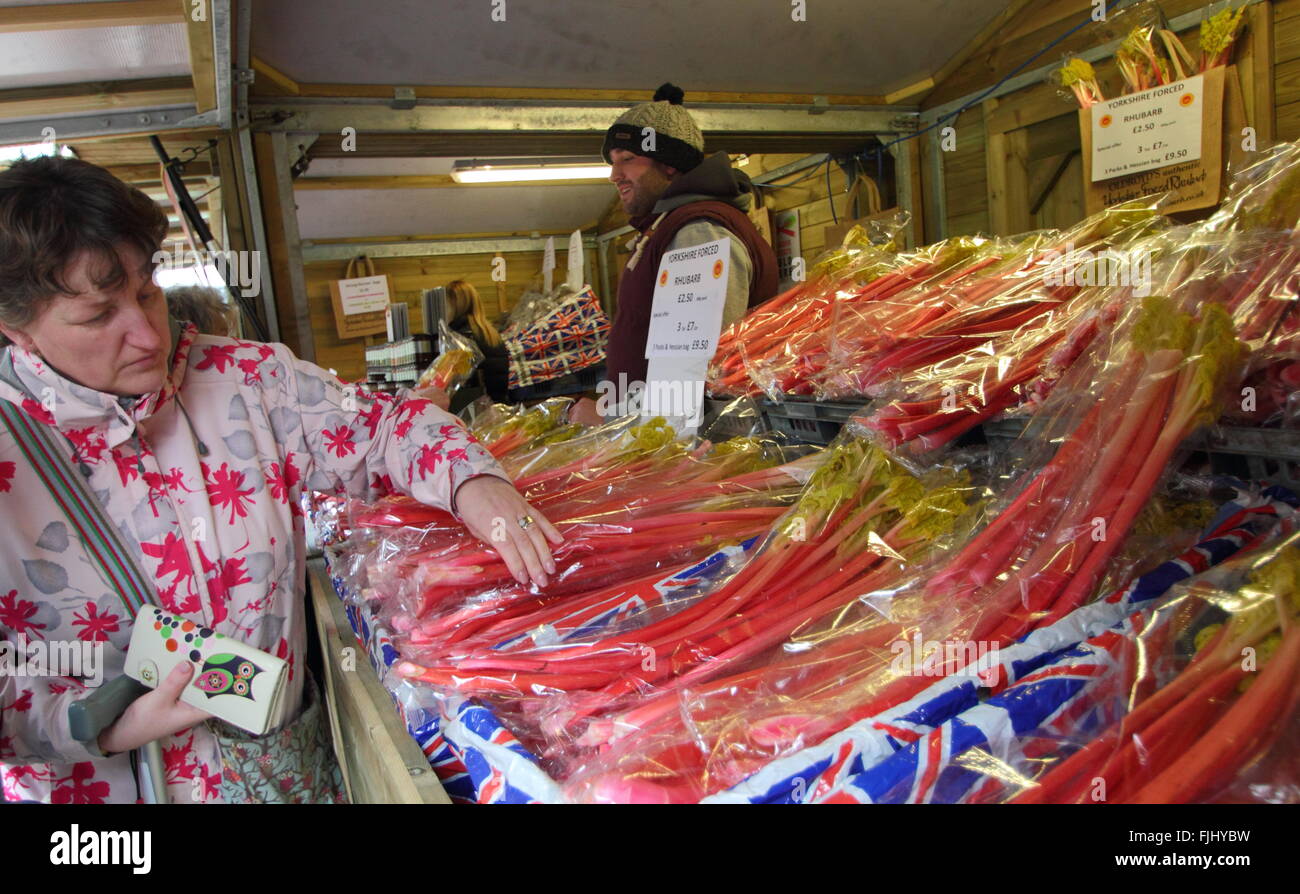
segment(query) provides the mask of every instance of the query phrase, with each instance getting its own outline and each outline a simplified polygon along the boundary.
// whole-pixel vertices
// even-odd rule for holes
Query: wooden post
[[[912,221],[911,222],[911,241],[909,247],[915,247],[925,243],[925,202],[923,201],[920,138],[908,140],[902,144],[906,152],[907,162],[907,172],[910,188]]]
[[[270,266],[282,339],[301,359],[315,361],[315,348],[301,256],[301,246],[293,194],[286,133],[255,133],[254,142],[258,182],[267,237],[268,257],[262,260]]]
[[[217,107],[217,94],[213,31],[214,23],[211,16],[206,16],[204,20],[195,20],[192,14],[194,8],[190,0],[172,0],[180,6],[185,25],[190,59],[190,66],[194,85],[196,109],[200,114]]]
[[[1264,146],[1275,140],[1276,124],[1276,108],[1274,70],[1273,3],[1260,3],[1249,7],[1247,14],[1246,34],[1237,65],[1245,102],[1248,122],[1255,130],[1258,145]],[[1234,139],[1241,140],[1239,133]]]
[[[1031,229],[1028,189],[1028,151],[1027,130],[1020,128],[1000,133],[986,131],[986,161],[989,220],[990,229],[997,235],[1013,235]],[[997,107],[999,100],[991,99],[982,103],[986,122]]]

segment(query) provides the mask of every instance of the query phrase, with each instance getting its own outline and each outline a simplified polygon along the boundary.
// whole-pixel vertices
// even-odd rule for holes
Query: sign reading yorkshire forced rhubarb
[[[1085,213],[1090,214],[1127,201],[1162,195],[1161,212],[1168,213],[1213,207],[1219,203],[1223,190],[1225,160],[1236,162],[1243,158],[1242,135],[1246,123],[1243,99],[1235,68],[1218,66],[1196,76],[1106,102],[1100,102],[1078,111],[1084,168]]]
[[[1092,135],[1092,181],[1099,181],[1181,163],[1197,161],[1202,157],[1202,124],[1205,105],[1204,76],[1199,75],[1094,105],[1090,108]]]

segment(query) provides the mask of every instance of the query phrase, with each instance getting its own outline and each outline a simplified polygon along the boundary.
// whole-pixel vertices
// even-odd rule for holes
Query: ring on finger
[[[530,515],[526,515],[516,519],[521,529],[528,530],[535,522],[533,518]]]

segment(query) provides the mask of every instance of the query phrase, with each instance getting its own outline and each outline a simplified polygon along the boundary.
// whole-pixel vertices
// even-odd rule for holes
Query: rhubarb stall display
[[[997,318],[974,345],[929,332],[908,345],[918,356],[887,378],[897,392],[861,414],[828,449],[798,457],[763,439],[714,443],[679,439],[667,428],[630,421],[504,457],[521,490],[569,533],[552,586],[536,592],[516,586],[491,553],[446,522],[355,515],[334,567],[356,614],[384,634],[378,649],[389,685],[408,714],[436,724],[480,800],[688,802],[709,801],[1068,800],[1079,795],[1068,760],[1109,763],[1117,800],[1236,798],[1261,760],[1273,768],[1262,784],[1293,797],[1294,729],[1252,722],[1262,706],[1290,708],[1297,677],[1293,659],[1294,607],[1275,609],[1276,622],[1228,624],[1200,672],[1184,651],[1152,670],[1130,714],[1049,688],[1047,679],[1089,676],[1085,656],[1151,645],[1139,615],[1160,615],[1173,583],[1195,583],[1234,554],[1287,542],[1297,500],[1288,494],[1239,485],[1178,504],[1189,435],[1242,405],[1244,383],[1283,375],[1296,361],[1297,256],[1292,229],[1300,214],[1300,149],[1282,145],[1241,172],[1223,209],[1200,225],[1173,227],[1144,208],[1116,208],[1103,232],[1147,253],[1149,288],[1072,285],[1069,293],[1043,292],[1043,252],[1059,234],[977,244],[930,280],[987,260],[985,293],[965,276],[944,285],[927,308],[960,320],[958,296],[1006,296]],[[988,451],[920,441],[883,430],[878,412],[901,401],[922,403],[954,364],[987,395],[1035,350],[1041,356],[1006,409],[1031,417],[1011,450]],[[1053,756],[1027,784],[1001,792],[955,757],[968,752],[1010,762]],[[1248,633],[1263,654],[1275,627],[1279,649],[1232,682],[1253,681],[1239,696],[1197,688],[1228,674],[1221,661]],[[812,311],[830,314],[841,293],[828,266],[807,295]],[[879,253],[855,268],[884,270],[871,282],[915,266],[917,258]],[[948,410],[963,422],[992,404],[987,396]],[[1020,739],[1032,728],[1061,734],[1058,747]],[[1208,524],[1199,503],[1227,503]],[[1149,745],[1161,760],[1134,764]],[[1111,745],[1087,746],[1113,727]]]

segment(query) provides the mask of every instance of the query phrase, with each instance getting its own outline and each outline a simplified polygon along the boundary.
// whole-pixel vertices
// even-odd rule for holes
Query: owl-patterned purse
[[[156,688],[178,663],[186,659],[196,667],[193,676],[182,692],[181,700],[254,735],[261,735],[281,723],[281,704],[288,677],[286,661],[149,604],[142,607],[137,615],[126,659],[125,674],[151,688]]]

